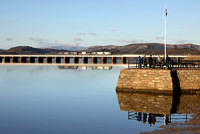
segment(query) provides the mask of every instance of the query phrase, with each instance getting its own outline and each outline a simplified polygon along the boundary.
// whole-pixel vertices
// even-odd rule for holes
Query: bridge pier
[[[20,59],[20,63],[27,63],[29,58],[27,57],[21,57]]]
[[[27,61],[28,57],[22,57],[22,63],[27,63],[28,59]]]
[[[97,57],[92,57],[92,63],[95,64],[97,63]]]
[[[29,57],[29,63],[35,63],[36,61],[36,57]]]
[[[20,57],[12,57],[12,62],[15,63],[20,63]]]
[[[43,63],[44,61],[44,57],[38,57],[38,63]]]
[[[64,63],[68,63],[69,65],[70,61],[70,57],[64,57]]]
[[[0,63],[4,62],[3,61],[3,57],[0,57]]]
[[[55,62],[57,63],[61,63],[61,57],[56,57]]]
[[[116,64],[117,62],[117,58],[116,57],[112,57],[112,64]]]
[[[122,57],[122,64],[126,64],[126,60],[127,58],[126,57]]]
[[[4,57],[4,63],[10,63],[12,58],[13,57]]]
[[[83,57],[83,63],[86,64],[88,63],[88,57]]]
[[[74,64],[75,63],[79,63],[79,57],[73,57]]]
[[[102,57],[102,64],[108,63],[107,62],[107,57]]]
[[[46,63],[52,63],[52,57],[46,57]]]

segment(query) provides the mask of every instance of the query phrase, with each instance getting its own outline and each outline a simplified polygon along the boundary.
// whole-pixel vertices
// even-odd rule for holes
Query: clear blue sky
[[[189,43],[200,44],[200,0],[0,0],[0,47],[5,49],[16,46],[25,45],[36,47],[44,47],[60,45],[78,45],[82,46],[103,45],[123,45],[132,43],[155,42],[164,43],[164,12],[165,2],[167,5],[168,14],[167,19],[167,42],[171,44]]]

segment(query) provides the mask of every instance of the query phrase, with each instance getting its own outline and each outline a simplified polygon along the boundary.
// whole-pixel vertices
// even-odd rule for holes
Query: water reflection
[[[58,66],[59,69],[72,69],[79,70],[77,69],[85,70],[89,68],[91,68],[93,70],[111,70],[112,68],[112,66],[68,66],[64,65],[66,66]]]
[[[188,120],[188,116],[191,116],[191,114],[196,112],[197,109],[200,105],[200,101],[199,103],[200,96],[196,94],[187,94],[175,95],[159,94],[155,94],[135,93],[129,93],[117,92],[118,102],[120,107],[120,111],[128,111],[128,120],[136,120],[140,122],[143,122],[144,124],[155,125],[156,122],[160,122],[162,121],[164,125],[171,123],[187,121]]]
[[[136,112],[132,112],[128,111],[128,120],[137,120],[139,122],[143,122],[145,125],[148,121],[148,123],[151,127],[151,125],[155,125],[156,121],[157,121],[156,118],[157,117],[164,117],[164,124],[166,125],[171,122],[171,119],[169,115],[159,114],[146,113]]]
[[[112,66],[94,66],[90,68],[92,68],[92,70],[111,70],[112,68]]]
[[[78,66],[58,66],[59,69],[78,69]]]

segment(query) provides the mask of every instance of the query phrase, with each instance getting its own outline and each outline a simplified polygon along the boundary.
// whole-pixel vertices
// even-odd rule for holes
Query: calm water
[[[83,68],[84,70],[80,68],[71,69],[55,66],[15,66],[0,66],[0,133],[5,134],[90,134],[124,134],[144,132],[153,130],[164,124],[163,117],[156,116],[156,122],[149,124],[147,119],[146,123],[143,122],[140,115],[137,111],[134,112],[122,111],[119,104],[118,97],[115,90],[120,71],[120,67],[112,67],[111,70],[98,70],[98,68]],[[182,114],[177,116],[184,120],[185,114]],[[191,118],[190,114],[188,114],[186,118]],[[147,115],[147,117],[151,115]]]

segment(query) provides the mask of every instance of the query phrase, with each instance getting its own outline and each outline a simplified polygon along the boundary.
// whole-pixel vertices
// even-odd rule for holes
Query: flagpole
[[[164,54],[165,64],[166,62],[166,47],[167,41],[166,28],[166,24],[167,14],[166,3],[165,6],[165,48],[164,52],[165,56]]]

